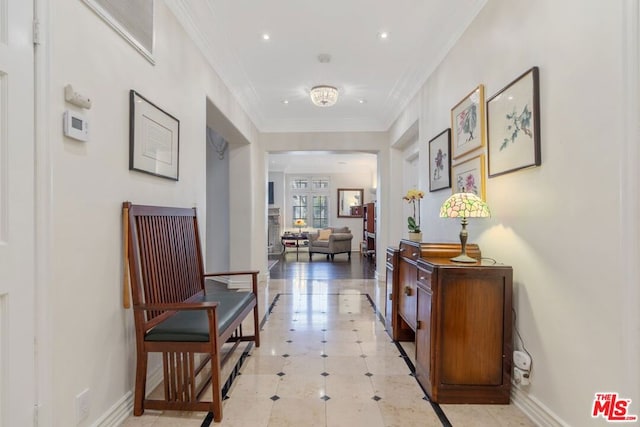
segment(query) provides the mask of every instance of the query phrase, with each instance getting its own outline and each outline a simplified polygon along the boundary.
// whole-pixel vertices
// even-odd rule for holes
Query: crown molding
[[[385,125],[388,130],[398,118],[421,89],[434,71],[442,62],[486,4],[488,0],[478,0],[468,7],[457,9],[451,20],[440,21],[443,25],[448,22],[460,22],[453,33],[447,40],[443,40],[439,43],[429,43],[433,46],[442,46],[429,53],[425,46],[421,50],[424,54],[417,57],[413,64],[407,68],[402,77],[390,92],[386,101],[387,109],[383,112],[386,119]],[[445,32],[434,31],[440,34],[445,34]]]
[[[215,8],[209,1],[201,2],[190,2],[186,0],[173,0],[164,2],[181,25],[188,36],[192,40],[216,75],[245,112],[255,126],[259,131],[264,126],[265,120],[258,109],[253,107],[259,104],[259,98],[254,87],[247,83],[249,80],[236,55],[229,51],[225,42],[226,36],[217,30],[218,27],[213,25],[205,29],[196,24],[195,16],[209,16],[212,21],[215,14]],[[245,82],[243,86],[247,89],[241,93],[232,90],[233,85],[230,84],[232,76],[242,75]]]

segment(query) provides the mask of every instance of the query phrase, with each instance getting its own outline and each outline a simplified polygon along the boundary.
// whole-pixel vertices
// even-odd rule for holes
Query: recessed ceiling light
[[[384,31],[379,33],[378,32],[378,37],[383,40],[384,40],[388,39],[389,35],[388,32]]]
[[[268,33],[264,33],[262,36],[262,39],[265,40],[265,41],[270,39],[270,35]]]
[[[366,100],[364,99],[360,99],[357,101],[361,104],[365,104],[366,102]]]
[[[287,104],[290,102],[286,99],[285,99],[281,101],[283,102],[282,103],[286,105]]]

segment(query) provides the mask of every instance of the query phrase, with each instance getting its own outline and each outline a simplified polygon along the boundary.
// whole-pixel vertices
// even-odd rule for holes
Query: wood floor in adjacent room
[[[258,427],[308,427],[449,426],[530,426],[534,425],[513,405],[431,405],[411,372],[414,348],[410,343],[399,348],[389,337],[377,309],[384,302],[384,284],[375,278],[375,261],[353,252],[351,261],[344,255],[336,255],[334,263],[320,256],[309,262],[307,254],[280,256],[270,271],[270,279],[261,286],[259,298],[263,322],[260,348],[251,348],[223,403],[223,426]],[[123,425],[127,427],[197,426],[208,425],[207,413],[147,411],[142,417],[129,417]]]

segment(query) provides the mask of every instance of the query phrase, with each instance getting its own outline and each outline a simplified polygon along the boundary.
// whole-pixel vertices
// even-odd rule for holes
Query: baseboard
[[[132,391],[129,391],[121,398],[104,414],[95,422],[90,427],[118,427],[122,425],[128,417],[132,416],[133,410],[133,395]],[[160,364],[147,378],[147,388],[148,392],[153,390],[163,381],[162,367]]]
[[[250,281],[244,280],[230,279],[226,281],[228,290],[229,289],[236,290],[251,290],[252,286]]]
[[[512,385],[511,402],[517,407],[532,421],[538,426],[549,427],[571,427],[568,423],[565,422],[537,399],[524,391],[519,387],[515,385]]]
[[[116,427],[122,425],[127,418],[132,414],[133,406],[133,394],[130,390],[110,408],[104,415],[91,425],[93,427]]]

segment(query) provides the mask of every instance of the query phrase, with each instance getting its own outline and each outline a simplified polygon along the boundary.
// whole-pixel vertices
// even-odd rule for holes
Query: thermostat
[[[65,136],[78,140],[83,141],[88,141],[89,137],[88,120],[82,115],[76,112],[70,110],[66,110],[63,115],[63,131]]]

